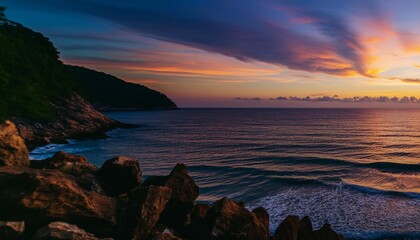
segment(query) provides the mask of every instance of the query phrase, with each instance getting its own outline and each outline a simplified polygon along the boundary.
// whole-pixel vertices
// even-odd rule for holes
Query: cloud
[[[256,0],[250,0],[245,3],[238,0],[225,1],[221,0],[193,1],[165,1],[159,0],[143,2],[121,1],[117,3],[113,1],[76,0],[57,3],[57,1],[46,0],[36,4],[45,7],[85,14],[107,21],[143,35],[160,40],[171,42],[235,58],[241,61],[258,61],[287,67],[291,69],[322,73],[341,76],[367,75],[363,54],[365,49],[358,39],[357,35],[346,23],[345,19],[322,12],[302,3],[293,5],[293,1],[282,2],[269,0],[263,3]],[[317,34],[313,34],[302,31],[290,21],[284,19],[298,18],[305,19],[304,24],[317,29]],[[278,11],[288,7],[295,11]],[[27,0],[21,0],[25,2],[32,2]]]
[[[312,102],[330,102],[363,103],[420,103],[420,98],[418,98],[413,96],[409,97],[405,96],[400,98],[396,97],[378,96],[379,97],[371,96],[357,96],[349,98],[339,98],[337,94],[332,97],[328,96],[312,97],[309,96],[305,97],[296,97],[292,96],[290,97],[280,96],[276,98],[270,98],[270,100],[285,101],[289,101]]]
[[[245,98],[241,97],[237,97],[235,98],[234,99],[234,100],[249,101],[259,101],[262,99],[258,97],[252,98]]]

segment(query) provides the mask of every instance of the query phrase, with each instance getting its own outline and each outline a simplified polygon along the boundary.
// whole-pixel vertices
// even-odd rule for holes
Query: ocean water
[[[109,132],[110,138],[101,140],[70,141],[67,145],[54,144],[35,149],[31,153],[32,159],[43,159],[60,150],[87,156],[90,161],[99,166],[106,160],[117,155],[124,155],[139,159],[144,176],[162,174],[168,174],[176,163],[185,163],[200,188],[199,201],[210,203],[224,196],[245,202],[250,209],[263,205],[270,214],[271,232],[288,215],[310,216],[317,229],[326,221],[330,222],[335,230],[351,239],[420,239],[420,110],[410,109],[197,109],[183,109],[174,111],[129,112],[107,113],[110,117],[125,122],[141,125],[133,129],[119,129]]]

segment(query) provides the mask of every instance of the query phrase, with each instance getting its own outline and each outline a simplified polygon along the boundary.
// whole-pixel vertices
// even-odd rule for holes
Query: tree
[[[0,6],[0,22],[6,22],[7,20],[6,16],[4,12],[6,11],[6,7],[2,6]]]

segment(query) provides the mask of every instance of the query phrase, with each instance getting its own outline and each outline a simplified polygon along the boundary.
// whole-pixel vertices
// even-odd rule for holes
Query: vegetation
[[[98,110],[110,110],[121,109],[125,110],[134,109],[171,109],[176,108],[176,104],[165,95],[157,91],[148,88],[142,85],[127,82],[108,74],[76,66],[68,66],[69,70],[74,74],[74,78],[79,86],[81,90],[79,94],[89,100]]]
[[[0,119],[12,116],[21,117],[39,120],[45,120],[55,117],[52,109],[51,102],[60,97],[71,94],[75,88],[75,83],[65,67],[58,58],[58,52],[48,38],[21,25],[7,20],[4,14],[3,6],[0,10]]]
[[[140,85],[128,83],[106,74],[83,68],[65,66],[59,59],[59,53],[50,41],[40,33],[35,32],[28,28],[7,19],[4,13],[5,8],[0,6],[0,121],[13,116],[39,121],[52,120],[55,116],[52,104],[60,98],[65,98],[76,92],[98,105],[116,108],[167,108],[176,107],[174,103],[163,94]]]

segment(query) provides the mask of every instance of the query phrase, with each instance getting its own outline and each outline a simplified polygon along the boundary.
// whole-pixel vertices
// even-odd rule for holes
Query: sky
[[[130,82],[142,84],[165,93],[181,107],[414,107],[420,106],[420,13],[420,0],[255,0],[121,0],[117,1],[105,0],[1,0],[0,5],[7,6],[7,17],[49,37],[61,54],[61,60],[67,64],[78,65],[109,73]]]

